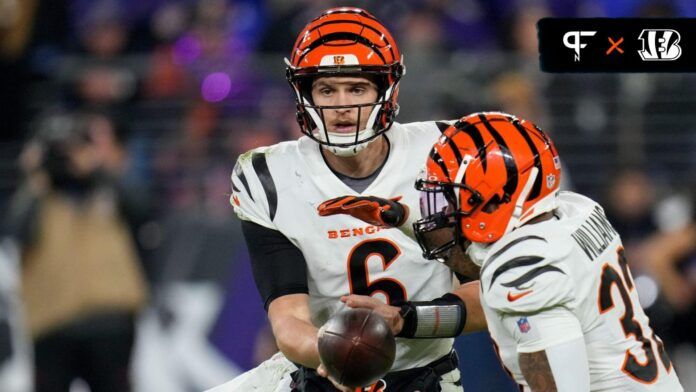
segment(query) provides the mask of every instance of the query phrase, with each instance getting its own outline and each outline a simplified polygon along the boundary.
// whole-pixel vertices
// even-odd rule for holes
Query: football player
[[[424,156],[435,138],[450,124],[431,122],[396,124],[398,86],[404,71],[401,54],[391,34],[375,17],[362,9],[345,7],[327,10],[306,26],[299,35],[287,65],[287,76],[296,100],[298,121],[304,136],[299,139],[253,150],[240,156],[233,171],[231,204],[240,219],[253,264],[254,278],[265,305],[277,344],[286,358],[299,366],[292,376],[293,391],[334,391],[332,384],[314,371],[320,364],[316,334],[325,321],[347,306],[340,298],[352,294],[395,305],[410,312],[408,316],[391,315],[392,329],[398,334],[396,358],[391,373],[385,376],[386,390],[457,391],[462,390],[452,338],[462,332],[486,328],[478,297],[478,281],[455,287],[452,273],[447,266],[424,259],[418,244],[403,231],[388,226],[408,227],[418,216],[418,192],[412,187],[422,163],[412,157]],[[282,379],[287,362],[274,358],[279,365],[267,372],[258,368],[245,376],[249,383],[234,383],[238,391],[266,376]]]
[[[421,193],[422,219],[415,224],[414,230],[427,258],[448,261],[449,266],[472,262],[480,267],[481,300],[491,335],[497,344],[502,361],[523,391],[683,391],[660,337],[655,336],[641,307],[619,235],[607,219],[601,206],[587,197],[571,192],[559,192],[561,169],[558,154],[551,140],[533,123],[502,113],[476,113],[463,118],[444,131],[428,155],[426,172],[416,183]]]

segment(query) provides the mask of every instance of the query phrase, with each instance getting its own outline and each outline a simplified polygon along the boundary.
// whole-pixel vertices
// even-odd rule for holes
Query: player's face
[[[437,259],[441,261],[450,256],[448,251],[456,242],[456,236],[455,227],[457,223],[456,218],[453,214],[455,210],[454,205],[447,200],[443,192],[439,191],[421,191],[420,204],[421,214],[424,218],[420,220],[416,224],[416,233],[417,239],[423,250],[430,255],[429,258]]]
[[[378,95],[378,91],[375,83],[365,78],[355,77],[324,77],[315,79],[312,85],[311,95],[315,105],[320,106],[336,106],[370,104],[376,102]],[[365,129],[370,113],[375,106],[368,105],[363,107],[327,109],[322,110],[326,127],[329,132],[342,133],[352,133],[356,131]]]
[[[425,232],[420,236],[422,244],[428,249],[435,249],[442,248],[455,241],[455,231],[453,227],[449,226],[439,228]],[[446,259],[450,257],[449,251],[450,247],[446,250],[436,255],[441,259]]]
[[[461,234],[455,229],[460,223],[458,218],[453,213],[456,209],[455,205],[447,200],[443,192],[432,192],[422,191],[420,200],[421,206],[421,214],[424,218],[415,223],[416,237],[424,252],[429,254],[427,258],[440,261],[454,271],[472,279],[479,279],[479,267],[472,262],[466,252],[469,242],[463,237],[458,238]]]
[[[466,250],[470,243],[465,240],[455,241],[456,232],[453,227],[444,227],[425,233],[421,237],[421,241],[428,242],[427,246],[434,248],[441,247],[442,245],[454,242],[453,246],[448,247],[436,256],[437,260],[443,263],[453,271],[472,279],[479,279],[480,268],[472,262],[469,256],[467,255]]]

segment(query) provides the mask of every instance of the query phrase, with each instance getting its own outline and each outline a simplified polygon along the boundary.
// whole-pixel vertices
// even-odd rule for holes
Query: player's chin
[[[452,271],[471,279],[476,280],[480,278],[480,267],[471,260],[461,247],[454,246],[443,261],[445,265],[449,267]]]
[[[442,263],[448,267],[454,272],[464,276],[470,279],[476,280],[480,278],[480,267],[475,264],[466,253],[465,248],[466,247],[456,244],[454,246],[450,246],[438,253],[432,255],[432,260]]]

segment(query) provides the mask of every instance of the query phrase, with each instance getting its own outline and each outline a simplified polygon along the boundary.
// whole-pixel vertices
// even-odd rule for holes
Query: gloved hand
[[[386,199],[373,196],[341,196],[323,202],[317,209],[320,216],[326,216],[338,214],[346,214],[378,227],[397,227],[403,224],[407,220],[409,211],[408,206],[398,202],[402,196],[395,197],[390,199]]]

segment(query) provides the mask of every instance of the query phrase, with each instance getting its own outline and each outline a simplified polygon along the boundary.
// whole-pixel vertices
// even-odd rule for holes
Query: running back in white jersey
[[[522,226],[486,249],[481,276],[482,302],[492,337],[497,344],[502,361],[515,380],[528,391],[518,363],[518,353],[539,351],[578,338],[584,338],[590,373],[590,386],[592,391],[682,391],[675,371],[661,341],[650,328],[648,319],[640,305],[634,284],[627,264],[619,235],[607,220],[600,205],[585,197],[571,192],[560,192],[554,218],[539,223]],[[536,317],[553,317],[554,312],[570,311],[580,323],[577,336],[571,332],[556,334],[539,330],[534,321]]]
[[[317,143],[306,137],[298,140],[252,150],[239,158],[232,177],[233,191],[231,201],[237,215],[242,219],[279,231],[301,250],[306,262],[312,321],[318,328],[330,317],[345,307],[338,298],[352,293],[372,296],[390,302],[401,300],[427,301],[441,296],[453,289],[453,275],[446,266],[423,259],[420,246],[399,229],[379,229],[348,215],[318,216],[317,206],[326,200],[341,196],[358,194],[338,179],[325,163]],[[418,195],[414,183],[424,157],[440,132],[435,122],[395,124],[387,134],[390,144],[390,152],[387,161],[378,176],[362,194],[388,198],[403,196],[401,202],[410,206],[410,222],[419,218]],[[397,352],[392,371],[423,366],[449,353],[454,339],[397,339]]]

